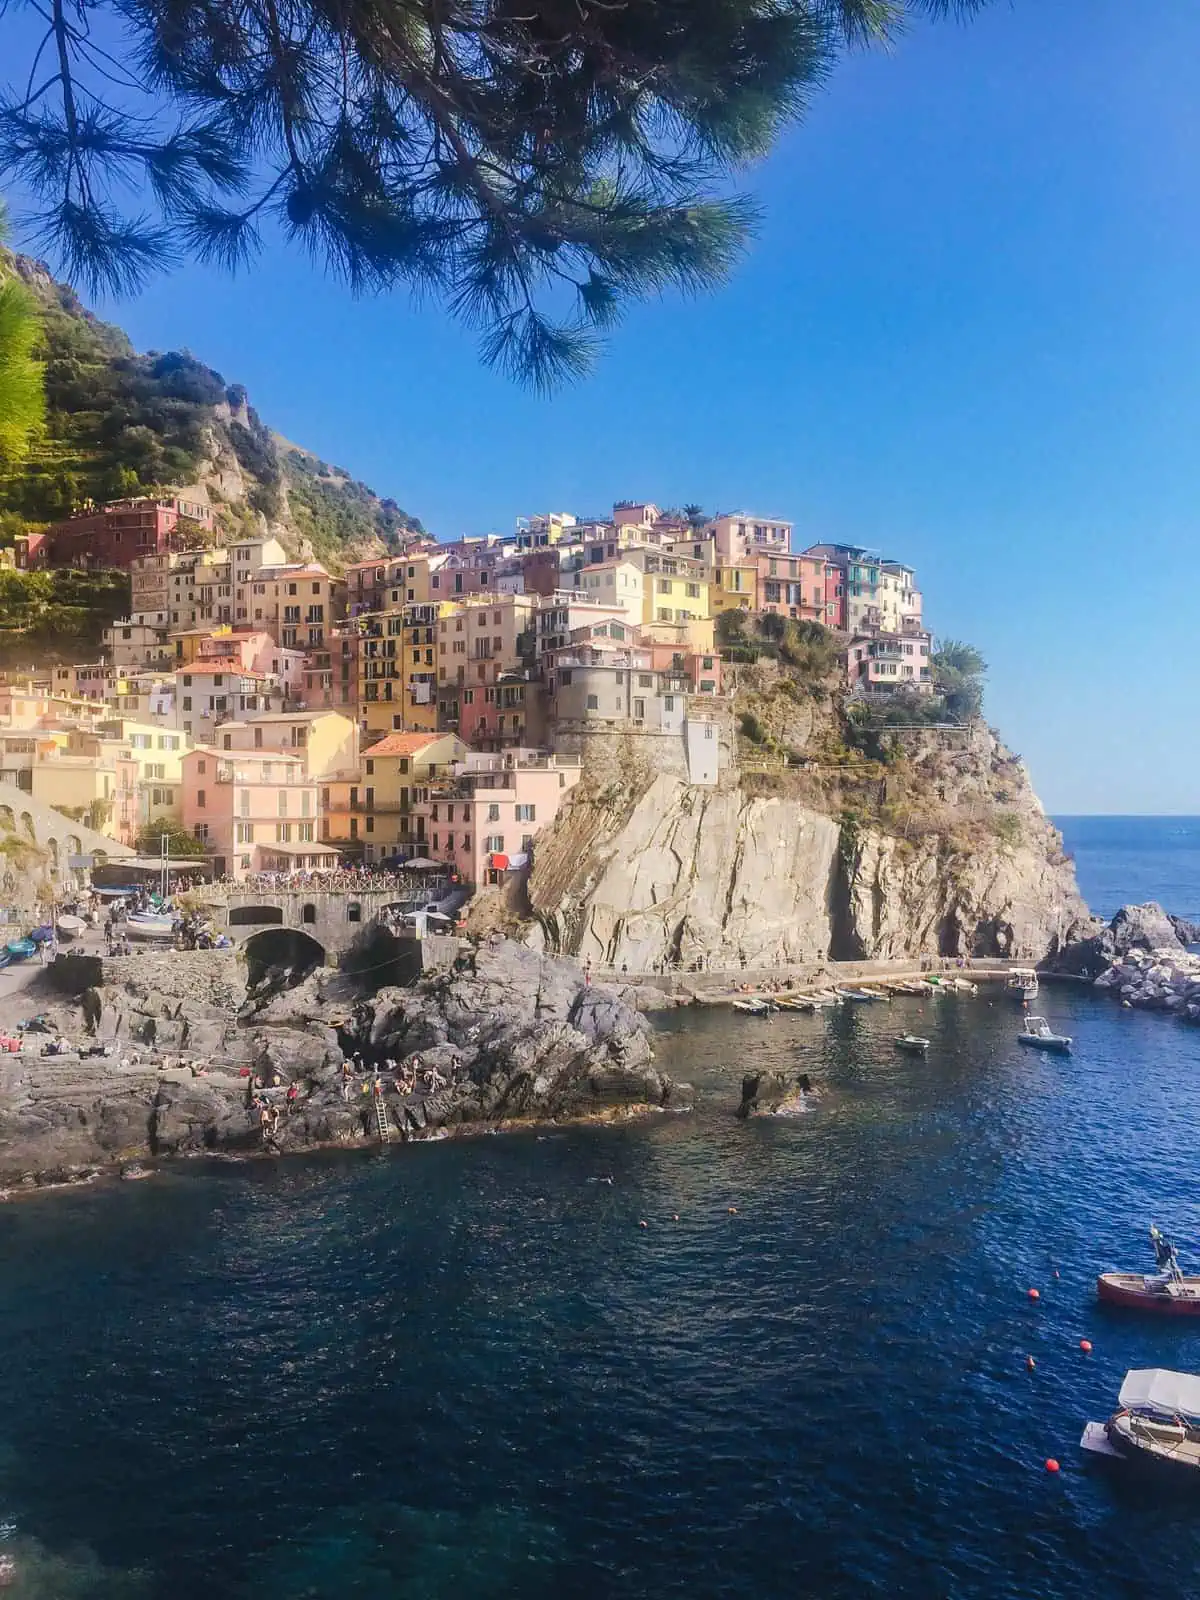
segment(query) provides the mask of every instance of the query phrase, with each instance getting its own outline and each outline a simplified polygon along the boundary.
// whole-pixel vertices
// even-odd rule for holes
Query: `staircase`
[[[383,1095],[377,1095],[373,1097],[381,1144],[390,1144],[391,1140],[390,1124],[385,1107]]]

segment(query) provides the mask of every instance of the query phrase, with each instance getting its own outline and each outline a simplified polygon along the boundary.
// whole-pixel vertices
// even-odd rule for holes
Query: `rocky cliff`
[[[744,748],[716,788],[697,788],[653,762],[627,761],[588,772],[564,816],[540,839],[530,886],[530,902],[547,945],[606,966],[644,972],[665,965],[739,968],[836,959],[889,958],[929,953],[1043,958],[1091,927],[1060,837],[1044,815],[1023,766],[987,727],[890,733],[883,760],[852,759],[830,742],[836,731],[830,711],[809,720],[806,747],[796,753],[797,765],[764,770]]]

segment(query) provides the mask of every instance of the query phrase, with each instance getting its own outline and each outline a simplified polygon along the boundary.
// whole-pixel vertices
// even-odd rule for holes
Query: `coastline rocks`
[[[577,966],[502,941],[461,955],[454,971],[368,995],[339,973],[314,971],[292,990],[249,1001],[230,952],[153,953],[108,963],[101,993],[109,1055],[86,1055],[82,1007],[57,1003],[50,1024],[76,1048],[49,1058],[36,1053],[42,1036],[31,1036],[29,1053],[0,1059],[0,1182],[98,1165],[129,1174],[147,1157],[221,1153],[236,1155],[380,1142],[380,1111],[393,1141],[430,1137],[475,1124],[632,1114],[646,1109],[689,1109],[692,1091],[656,1070],[647,1025],[622,992],[588,985]],[[397,1093],[395,1062],[419,1065],[422,1074],[411,1094]],[[363,1056],[363,1072],[345,1080],[342,1057]],[[377,1069],[384,1077],[379,1101],[371,1091]]]
[[[1185,920],[1170,916],[1157,902],[1121,907],[1109,924],[1090,937],[1070,945],[1052,965],[1055,971],[1094,979],[1095,987],[1133,1008],[1165,1010],[1191,1021],[1200,1021],[1200,955],[1190,954],[1184,946],[1192,941],[1197,929]]]

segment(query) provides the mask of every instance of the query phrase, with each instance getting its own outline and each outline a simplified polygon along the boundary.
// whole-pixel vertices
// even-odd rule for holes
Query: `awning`
[[[1120,1407],[1136,1411],[1172,1416],[1179,1414],[1191,1418],[1200,1418],[1200,1376],[1163,1369],[1140,1369],[1127,1372],[1119,1394]]]
[[[278,854],[288,856],[322,856],[336,858],[340,853],[336,847],[324,842],[303,842],[279,841],[260,845],[259,847],[265,854]]]

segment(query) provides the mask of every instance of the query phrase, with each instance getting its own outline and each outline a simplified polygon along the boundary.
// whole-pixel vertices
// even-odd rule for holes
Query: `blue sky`
[[[395,498],[441,537],[509,528],[515,515],[552,508],[596,512],[627,496],[790,517],[807,541],[846,537],[915,563],[935,630],[979,644],[991,666],[988,714],[1028,762],[1047,809],[1063,812],[1200,812],[1200,746],[1176,643],[1193,629],[1200,410],[1200,222],[1195,201],[1200,137],[1194,82],[1200,26],[1195,0],[1153,0],[1154,26],[1127,0],[1011,0],[970,24],[918,28],[892,53],[848,60],[807,120],[747,182],[767,214],[754,251],[728,288],[704,299],[646,304],[627,320],[592,380],[545,401],[480,368],[470,336],[428,305],[417,310],[403,298],[358,301],[281,249],[235,280],[191,268],[157,282],[137,300],[101,306],[145,349],[184,345],[247,388],[268,423]]]

